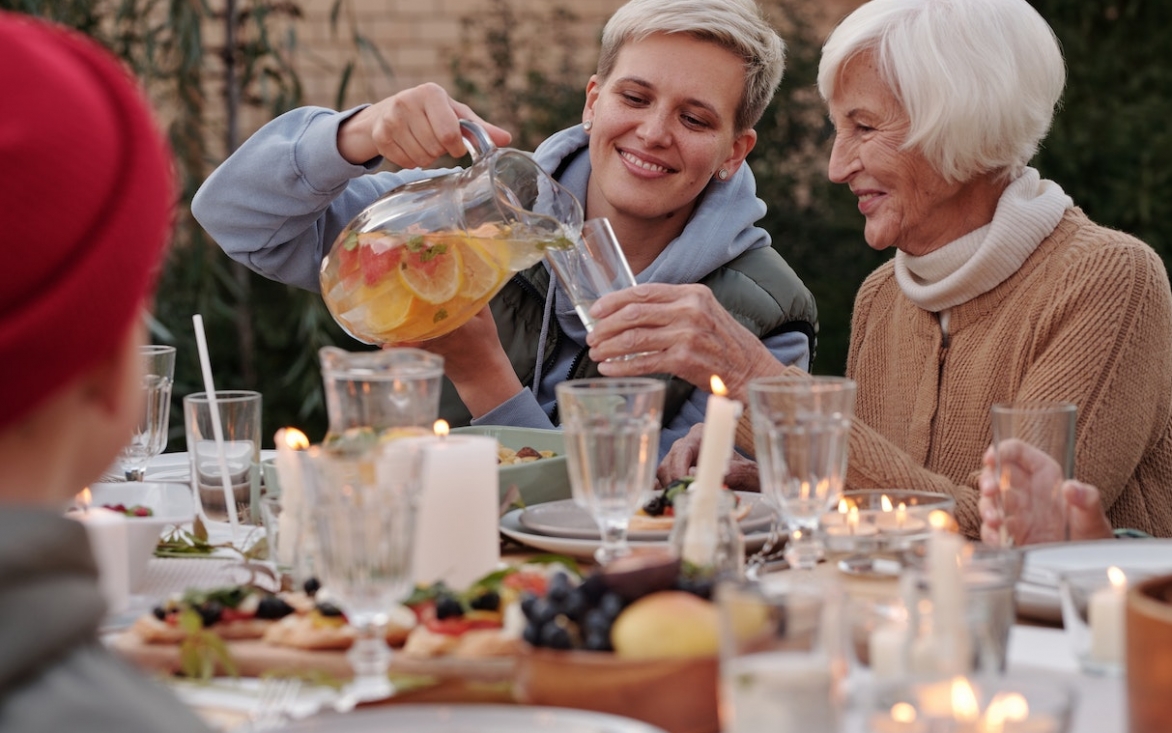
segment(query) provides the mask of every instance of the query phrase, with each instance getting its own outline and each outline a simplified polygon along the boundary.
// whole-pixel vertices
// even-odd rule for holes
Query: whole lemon
[[[660,591],[646,596],[634,602],[617,617],[611,630],[611,640],[617,656],[635,659],[698,657],[717,655],[719,647],[718,612],[714,604],[693,594],[682,591]]]

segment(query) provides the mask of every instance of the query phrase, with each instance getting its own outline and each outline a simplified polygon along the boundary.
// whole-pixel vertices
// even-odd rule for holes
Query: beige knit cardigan
[[[913,305],[896,284],[892,261],[878,268],[862,285],[854,307],[847,375],[859,382],[856,416],[849,447],[848,488],[906,488],[946,493],[955,497],[957,518],[964,534],[976,538],[980,526],[976,481],[983,453],[991,441],[990,405],[1011,400],[1059,400],[1078,405],[1075,478],[1099,486],[1112,525],[1139,529],[1160,536],[1172,536],[1172,293],[1163,263],[1150,247],[1131,236],[1093,224],[1078,208],[1069,208],[1057,227],[1013,276],[992,290],[950,310],[949,339],[944,340],[937,315]]]

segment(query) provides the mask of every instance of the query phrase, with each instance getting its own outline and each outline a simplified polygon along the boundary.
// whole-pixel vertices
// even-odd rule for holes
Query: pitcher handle
[[[464,144],[474,162],[493,151],[495,146],[482,127],[471,121],[461,119],[459,122]]]

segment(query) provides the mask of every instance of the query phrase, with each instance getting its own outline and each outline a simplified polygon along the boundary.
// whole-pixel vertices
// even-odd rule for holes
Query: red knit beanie
[[[27,16],[0,12],[0,227],[5,262],[0,267],[0,428],[9,426],[119,347],[153,289],[170,228],[174,190],[169,151],[134,80],[112,55],[85,36]]]

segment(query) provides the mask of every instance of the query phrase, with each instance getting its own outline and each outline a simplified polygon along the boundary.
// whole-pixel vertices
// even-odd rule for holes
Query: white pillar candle
[[[281,512],[278,519],[277,537],[278,541],[276,551],[276,560],[280,566],[293,568],[296,562],[305,505],[303,475],[297,451],[309,448],[308,440],[302,432],[294,428],[283,428],[277,431],[274,440],[277,450],[275,462],[281,491],[280,498]]]
[[[907,624],[888,623],[880,626],[871,633],[868,639],[868,649],[869,667],[875,680],[893,680],[902,678],[907,672],[906,660],[908,640]]]
[[[965,604],[964,573],[962,558],[965,542],[962,537],[950,531],[951,518],[945,512],[935,511],[929,517],[933,530],[928,542],[928,566],[930,590],[932,605],[932,626],[939,674],[963,674],[970,666]]]
[[[727,391],[719,377],[714,375],[711,380],[712,392],[707,402],[702,438],[695,479],[690,490],[689,515],[683,543],[683,560],[699,566],[711,565],[717,541],[717,520],[718,498],[733,450],[736,426],[742,412],[742,403],[726,398]]]
[[[1088,603],[1088,622],[1091,633],[1091,642],[1090,655],[1093,660],[1106,663],[1119,664],[1123,662],[1125,646],[1125,604],[1126,576],[1119,568],[1112,566],[1107,571],[1111,586],[1095,590]]]
[[[423,451],[423,484],[419,503],[413,566],[414,581],[418,584],[430,584],[441,580],[451,588],[461,590],[499,566],[499,494],[496,440],[492,437],[471,435],[443,435],[433,438],[404,438],[418,441]],[[446,433],[447,425],[443,422],[442,430]]]
[[[90,546],[98,568],[100,586],[110,612],[115,613],[123,611],[128,607],[130,591],[127,518],[122,514],[99,507],[88,507],[80,511],[71,512],[68,516],[82,524],[86,531]]]

